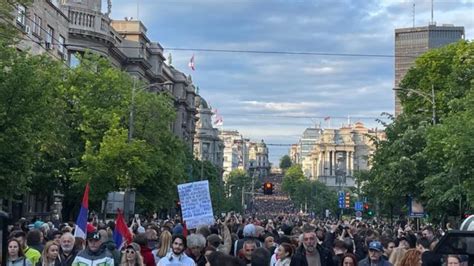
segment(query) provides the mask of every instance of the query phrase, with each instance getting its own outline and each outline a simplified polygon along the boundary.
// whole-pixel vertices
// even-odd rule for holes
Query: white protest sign
[[[196,228],[201,225],[214,225],[214,218],[211,200],[209,190],[209,182],[206,180],[191,183],[187,183],[178,185],[178,192],[181,205],[182,217],[185,222],[188,229]]]

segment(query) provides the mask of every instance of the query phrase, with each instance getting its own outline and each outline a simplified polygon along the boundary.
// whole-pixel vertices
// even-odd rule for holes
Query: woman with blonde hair
[[[411,249],[407,250],[400,263],[400,266],[421,266],[422,262],[421,261],[421,253],[419,250],[415,249]]]
[[[403,247],[396,247],[392,252],[390,256],[389,261],[393,266],[398,266],[402,265],[400,263],[404,256],[407,250]]]
[[[122,251],[123,255],[122,256],[120,265],[123,266],[144,266],[143,259],[140,253],[140,246],[136,243],[131,243]]]
[[[59,254],[59,249],[60,247],[56,242],[52,241],[48,241],[45,246],[42,253],[40,262],[36,265],[45,266],[54,266]]]
[[[165,257],[167,253],[171,250],[172,236],[170,232],[166,230],[162,232],[160,236],[160,242],[159,240],[160,247],[156,252],[154,255],[155,255],[155,263],[158,264],[159,260],[164,257]]]

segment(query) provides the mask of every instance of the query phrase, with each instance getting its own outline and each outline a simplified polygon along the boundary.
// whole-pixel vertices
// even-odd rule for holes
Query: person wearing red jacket
[[[156,266],[156,265],[152,251],[148,246],[148,240],[145,233],[141,233],[136,235],[135,236],[133,242],[137,243],[140,247],[140,252],[143,258],[144,265],[147,266]]]

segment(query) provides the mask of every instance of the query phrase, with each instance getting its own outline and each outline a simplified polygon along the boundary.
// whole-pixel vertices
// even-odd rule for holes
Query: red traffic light
[[[270,183],[266,183],[265,185],[267,189],[271,189],[272,188],[272,184]]]
[[[272,195],[273,193],[273,184],[270,182],[265,182],[263,185],[263,191],[265,195]]]

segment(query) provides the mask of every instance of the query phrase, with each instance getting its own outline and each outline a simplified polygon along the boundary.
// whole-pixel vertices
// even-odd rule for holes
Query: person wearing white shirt
[[[170,252],[158,262],[157,266],[196,266],[195,262],[189,257],[184,253],[187,247],[186,238],[182,235],[174,235],[172,239],[172,243],[171,252]]]

